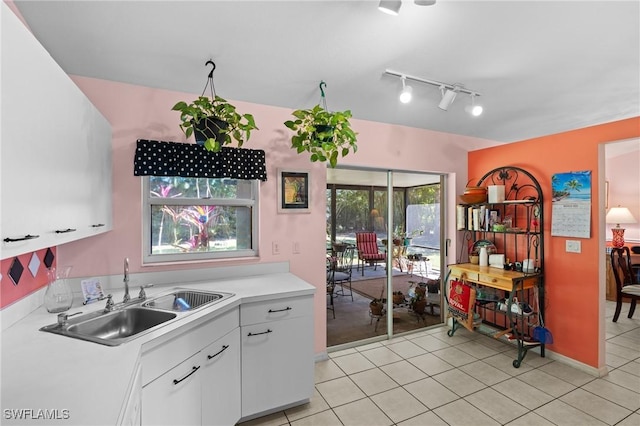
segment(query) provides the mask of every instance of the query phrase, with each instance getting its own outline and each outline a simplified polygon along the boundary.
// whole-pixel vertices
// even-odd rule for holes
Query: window
[[[257,180],[152,176],[145,176],[143,180],[143,235],[144,263],[214,259],[237,257],[252,257],[257,255],[258,191]]]

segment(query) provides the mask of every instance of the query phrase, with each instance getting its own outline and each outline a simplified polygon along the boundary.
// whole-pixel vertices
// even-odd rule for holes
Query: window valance
[[[267,181],[264,150],[257,150],[241,148],[222,147],[219,152],[210,152],[200,145],[189,143],[169,142],[138,139],[134,160],[134,175],[139,176],[149,175],[164,176],[199,177],[243,179],[247,180],[256,179],[263,181]]]

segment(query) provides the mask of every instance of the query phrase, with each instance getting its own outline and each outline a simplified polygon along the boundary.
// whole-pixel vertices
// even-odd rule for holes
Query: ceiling
[[[210,69],[204,65],[210,58],[218,65],[213,75],[218,95],[230,99],[294,109],[311,107],[320,101],[319,82],[324,79],[329,110],[351,110],[355,118],[408,126],[482,138],[499,143],[507,143],[640,115],[640,1],[439,1],[433,6],[419,6],[408,0],[404,0],[398,16],[386,15],[377,10],[378,1],[30,1],[14,2],[35,35],[67,73],[152,87],[201,94]],[[441,97],[438,87],[412,81],[414,100],[408,104],[398,103],[401,80],[384,74],[386,68],[422,78],[461,85],[482,95],[478,99],[485,111],[481,117],[470,117],[463,108],[471,101],[467,94],[460,94],[446,112],[437,107]]]

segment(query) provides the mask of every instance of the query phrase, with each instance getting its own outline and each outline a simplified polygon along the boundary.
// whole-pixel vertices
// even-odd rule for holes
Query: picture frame
[[[609,208],[609,181],[605,181],[605,210],[608,210]]]
[[[277,176],[278,213],[310,213],[310,177],[309,170],[300,170],[278,169]]]

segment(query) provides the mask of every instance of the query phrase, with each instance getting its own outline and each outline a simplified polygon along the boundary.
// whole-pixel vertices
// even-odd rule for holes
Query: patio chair
[[[386,254],[379,251],[377,243],[377,235],[372,232],[364,232],[360,233],[356,233],[356,244],[358,252],[358,260],[357,271],[362,267],[362,276],[364,276],[364,270],[365,264],[374,265],[374,271],[377,267],[377,263],[381,261],[386,261]]]

